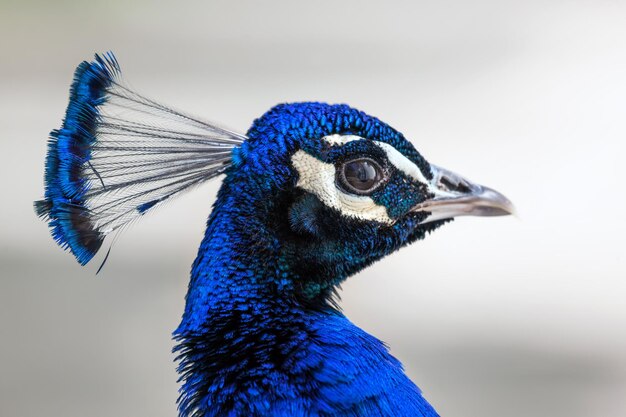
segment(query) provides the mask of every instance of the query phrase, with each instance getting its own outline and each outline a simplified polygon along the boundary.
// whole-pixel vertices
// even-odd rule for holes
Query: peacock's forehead
[[[388,144],[418,167],[422,172],[429,171],[428,163],[409,141],[398,131],[379,119],[364,112],[344,104],[331,104],[316,102],[278,104],[256,120],[248,132],[249,145],[270,150],[282,154],[292,155],[297,149],[305,149],[308,153],[318,155],[324,152],[329,145],[346,145],[357,138]]]

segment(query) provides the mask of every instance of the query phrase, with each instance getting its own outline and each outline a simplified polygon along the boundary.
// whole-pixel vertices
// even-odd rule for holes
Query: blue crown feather
[[[53,237],[60,246],[71,251],[81,265],[89,262],[99,250],[107,234],[122,228],[172,196],[224,172],[230,164],[232,149],[245,140],[244,136],[184,114],[139,95],[122,84],[119,64],[112,53],[96,55],[94,61],[81,63],[76,70],[70,92],[70,98],[62,128],[51,132],[46,163],[45,182],[45,199],[35,202],[36,213],[48,220]]]

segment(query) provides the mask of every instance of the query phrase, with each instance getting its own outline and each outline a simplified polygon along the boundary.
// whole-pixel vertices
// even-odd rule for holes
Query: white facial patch
[[[353,195],[346,193],[337,187],[335,183],[336,170],[334,165],[321,161],[302,150],[298,150],[292,157],[292,163],[299,175],[297,186],[315,195],[327,206],[337,210],[344,215],[368,221],[376,221],[386,224],[393,224],[394,220],[389,217],[385,207],[377,204],[370,197]]]

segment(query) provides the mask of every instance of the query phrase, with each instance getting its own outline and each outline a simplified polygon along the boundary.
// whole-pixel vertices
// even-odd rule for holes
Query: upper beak
[[[435,197],[422,202],[415,206],[411,211],[427,212],[431,213],[422,223],[462,216],[500,216],[514,214],[515,210],[513,204],[502,194],[490,188],[472,182],[452,172],[434,165],[430,165],[434,177],[428,185],[429,190]]]

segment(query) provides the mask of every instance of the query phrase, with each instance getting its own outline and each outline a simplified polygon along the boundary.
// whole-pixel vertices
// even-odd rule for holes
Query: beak
[[[461,216],[500,216],[514,214],[515,210],[513,204],[502,194],[490,188],[473,183],[455,173],[431,164],[433,177],[427,188],[435,196],[415,206],[411,211],[420,212],[428,212],[432,213],[421,223],[425,223]]]

